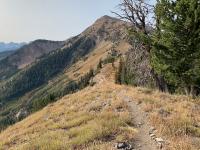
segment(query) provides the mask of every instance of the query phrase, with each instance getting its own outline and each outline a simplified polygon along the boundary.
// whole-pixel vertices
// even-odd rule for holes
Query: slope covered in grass
[[[92,87],[89,87],[81,91],[71,95],[66,96],[54,104],[50,104],[49,106],[25,119],[22,121],[2,132],[0,136],[1,146],[2,149],[37,149],[37,148],[49,150],[64,149],[96,149],[94,148],[103,149],[112,149],[115,142],[127,139],[131,140],[136,132],[136,130],[131,126],[132,122],[127,107],[119,97],[117,97],[115,86],[111,86],[108,84],[98,84]]]
[[[124,53],[128,50],[130,46],[124,38],[126,22],[121,21],[117,19],[105,16],[96,21],[92,26],[87,29],[81,34],[66,41],[64,47],[53,51],[36,60],[35,62],[29,65],[8,79],[0,82],[0,130],[4,129],[8,126],[18,121],[27,116],[33,112],[32,110],[38,110],[42,108],[48,104],[47,100],[51,102],[58,100],[64,95],[69,93],[68,87],[73,88],[73,83],[89,72],[90,69],[95,69],[100,59],[106,58],[112,49],[119,51],[119,53]],[[116,31],[113,27],[117,27]]]
[[[4,149],[35,149],[39,148],[52,150],[57,149],[114,149],[113,145],[117,142],[128,141],[134,145],[136,135],[141,133],[139,128],[135,125],[139,123],[134,121],[133,114],[130,113],[129,103],[125,103],[124,99],[128,97],[129,101],[133,101],[141,109],[141,113],[147,116],[148,120],[144,123],[150,124],[156,128],[156,135],[163,138],[165,142],[164,148],[168,150],[198,150],[200,147],[199,125],[200,119],[200,112],[198,100],[194,100],[188,97],[179,95],[171,95],[148,89],[137,87],[130,87],[122,85],[118,85],[114,84],[114,80],[115,70],[111,64],[107,64],[93,80],[96,84],[74,94],[69,95],[54,103],[49,105],[42,110],[32,115],[4,131],[0,134],[1,148]],[[124,96],[123,96],[119,93],[124,93]]]
[[[137,88],[137,89],[133,91],[132,96],[137,98],[138,103],[142,103],[140,105],[147,114],[149,114],[149,119],[152,125],[157,128],[157,134],[160,136],[164,136],[169,142],[168,149],[173,150],[199,150],[200,148],[200,106],[199,99],[193,99],[189,97],[185,96],[177,95],[172,95],[164,93],[160,93],[157,91],[153,91],[146,89]]]

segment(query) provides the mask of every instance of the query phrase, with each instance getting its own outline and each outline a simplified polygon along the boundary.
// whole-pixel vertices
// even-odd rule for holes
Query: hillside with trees
[[[119,47],[123,44],[126,43],[124,39],[125,35],[125,28],[126,22],[108,16],[104,16],[97,20],[92,26],[88,28],[81,34],[65,41],[65,45],[63,47],[53,51],[41,57],[34,62],[23,69],[20,70],[16,73],[6,80],[2,81],[0,85],[0,100],[1,104],[0,111],[0,123],[1,129],[5,128],[8,125],[20,120],[29,114],[40,109],[44,107],[49,103],[53,102],[57,100],[63,96],[77,91],[87,86],[92,76],[91,74],[91,70],[95,69],[97,65],[96,60],[97,62],[102,58],[100,54],[94,54],[96,53],[105,53],[104,55],[107,56],[106,51],[113,50],[113,44],[115,47]],[[76,74],[73,78],[63,73],[70,71],[70,68],[74,72],[78,72],[80,68],[73,68],[75,64],[81,61],[81,60],[89,63],[85,66],[89,66],[85,72],[80,76],[78,78]],[[98,57],[98,59],[88,62],[87,57]],[[116,26],[119,30],[113,30],[112,26]],[[118,50],[121,51],[129,49],[125,47]],[[116,35],[120,35],[121,38],[116,39]],[[107,63],[111,61],[107,58]],[[91,54],[94,50],[96,52],[93,54]],[[19,113],[21,115],[16,115]]]
[[[118,6],[116,11],[112,12],[117,18],[106,16],[102,17],[80,34],[65,41],[55,49],[49,50],[47,43],[47,53],[36,58],[21,68],[6,62],[10,56],[3,60],[8,68],[2,67],[7,75],[0,83],[0,150],[9,149],[42,149],[46,150],[75,149],[79,150],[86,149],[131,150],[135,149],[148,150],[200,150],[200,39],[200,2],[196,0],[157,0],[155,5],[146,0],[122,0]]]
[[[199,53],[200,51],[199,46],[200,40],[199,23],[199,19],[200,14],[199,9],[199,4],[196,0],[192,1],[171,1],[159,0],[155,6],[150,5],[143,1],[138,0],[134,1],[130,0],[125,0],[120,5],[123,15],[117,14],[120,18],[128,21],[133,24],[129,29],[129,37],[131,42],[134,46],[125,59],[123,71],[120,73],[128,79],[122,79],[140,86],[147,86],[157,88],[162,91],[174,93],[180,93],[193,96],[197,96],[199,93]],[[154,23],[150,21],[154,15]],[[132,73],[131,77],[127,76]]]
[[[0,52],[0,60],[1,60],[14,53],[14,51],[7,51],[3,52]]]
[[[41,40],[37,40],[23,46],[15,51],[15,52],[1,60],[0,61],[0,81],[3,80],[7,79],[13,75],[17,72],[34,62],[41,57],[46,54],[47,54],[52,51],[61,48],[64,44],[66,42],[62,41],[55,41]]]

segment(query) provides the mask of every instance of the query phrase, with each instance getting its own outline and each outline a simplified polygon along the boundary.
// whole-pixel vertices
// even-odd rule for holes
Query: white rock
[[[115,148],[119,149],[128,150],[132,150],[133,149],[132,145],[128,144],[130,143],[122,142],[120,142],[116,144],[115,147]]]
[[[150,137],[155,137],[157,135],[153,134],[150,134]]]
[[[156,138],[155,140],[157,141],[155,142],[162,143],[165,141],[161,138]]]
[[[126,147],[126,143],[122,142],[121,143],[117,143],[117,146],[115,146],[119,149],[125,148]]]
[[[144,124],[141,122],[138,123],[139,127],[140,126]]]

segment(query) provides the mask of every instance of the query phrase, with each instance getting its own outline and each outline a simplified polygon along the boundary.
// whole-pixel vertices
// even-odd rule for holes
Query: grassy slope
[[[60,50],[55,51],[48,55],[42,57],[38,60],[13,76],[7,80],[1,81],[0,82],[0,130],[4,129],[8,125],[12,124],[27,115],[27,111],[31,112],[29,108],[31,102],[41,102],[48,101],[49,97],[55,92],[56,97],[63,96],[69,88],[68,82],[71,80],[75,80],[79,78],[86,73],[92,68],[96,67],[98,63],[100,58],[106,57],[107,51],[111,49],[113,45],[117,45],[119,41],[125,40],[124,26],[126,23],[110,17],[104,16],[96,21],[92,26],[87,29],[81,34],[73,38],[68,40],[65,46]],[[120,44],[117,48],[122,51],[129,49],[128,48],[127,44]],[[21,111],[22,117],[16,117]],[[25,113],[26,115],[22,115]]]
[[[0,134],[1,147],[4,149],[6,148],[15,149],[33,149],[39,147],[42,149],[71,149],[75,148],[80,149],[113,149],[113,144],[117,141],[132,140],[137,131],[131,126],[132,122],[126,105],[118,95],[119,91],[126,91],[126,94],[138,102],[138,107],[140,107],[148,114],[151,124],[155,126],[157,130],[157,134],[167,139],[170,143],[166,148],[170,150],[198,150],[200,147],[200,128],[198,124],[200,121],[200,112],[198,100],[194,100],[185,96],[171,95],[143,88],[139,88],[116,85],[113,78],[114,75],[112,66],[108,64],[94,80],[100,83],[93,87],[89,87],[77,93],[64,97],[59,101],[32,115],[26,119],[9,128]]]
[[[167,147],[170,150],[200,150],[200,118],[199,99],[194,100],[189,97],[178,95],[171,95],[166,93],[162,93],[148,89],[140,88],[132,88],[128,87],[127,91],[138,103],[141,108],[148,114],[150,123],[156,127],[158,136],[162,136],[168,140],[169,144]],[[132,91],[130,94],[128,91]]]
[[[0,136],[1,145],[2,149],[36,149],[40,146],[40,149],[52,150],[61,149],[74,149],[72,148],[82,149],[86,148],[91,149],[97,148],[102,149],[112,149],[114,141],[119,140],[130,138],[130,139],[134,137],[135,132],[136,132],[134,128],[130,126],[131,120],[127,107],[119,97],[116,97],[115,86],[111,86],[108,82],[108,84],[100,84],[93,87],[89,87],[81,91],[71,95],[66,96],[59,101],[34,114],[22,121],[4,131]]]
[[[137,97],[138,103],[142,102],[141,106],[145,112],[149,113],[149,119],[152,124],[156,127],[158,131],[158,135],[162,135],[167,138],[170,142],[169,147],[170,150],[199,150],[200,148],[200,109],[199,107],[200,103],[199,99],[194,100],[189,97],[178,95],[171,95],[163,93],[160,93],[156,91],[152,91],[147,89],[142,89],[138,88],[133,91],[132,97]]]
[[[79,59],[86,55],[87,54],[94,49],[95,45],[95,41],[91,37],[87,37],[83,36],[84,37],[80,37],[77,41],[74,41],[74,44],[70,47],[64,49],[60,49],[56,50],[41,58],[40,61],[37,61],[21,71],[10,78],[5,82],[0,85],[0,94],[1,92],[0,98],[2,101],[6,103],[8,101],[14,99],[12,98],[17,98],[34,89],[44,84],[52,78],[59,74],[60,73],[66,68],[68,68]]]
[[[102,59],[106,58],[108,53],[114,44],[110,42],[102,42],[96,47],[95,47],[94,51],[76,63],[71,67],[51,80],[47,83],[43,85],[38,88],[31,91],[27,93],[18,99],[9,103],[7,103],[2,109],[1,107],[0,116],[0,120],[6,119],[5,117],[17,114],[20,110],[20,109],[29,107],[31,102],[36,101],[41,101],[39,100],[49,93],[56,93],[56,92],[64,90],[70,80],[76,80],[82,76],[86,73],[92,68],[96,67],[100,59]],[[129,46],[128,44],[122,41],[116,48],[118,50],[124,53],[128,50]],[[11,115],[10,112],[14,112]]]

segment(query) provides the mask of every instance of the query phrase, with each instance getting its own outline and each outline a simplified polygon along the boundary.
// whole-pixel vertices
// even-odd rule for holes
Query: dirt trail
[[[136,102],[137,101],[134,101],[132,97],[131,97],[126,94],[128,92],[124,89],[120,89],[120,90],[115,91],[115,93],[119,98],[123,99],[125,103],[127,103],[128,106],[132,115],[133,121],[135,124],[135,128],[139,129],[138,130],[138,132],[134,141],[133,140],[134,145],[133,146],[134,150],[158,150],[160,149],[157,144],[151,137],[149,133],[151,131],[152,127],[149,123],[148,119],[145,113]],[[114,71],[112,66],[107,66],[100,71],[102,72],[95,77],[95,82],[98,84],[113,84],[115,80],[114,79]]]
[[[136,105],[138,104],[132,100],[132,97],[127,96],[125,90],[123,90],[119,92],[118,96],[124,100],[127,104],[129,107],[130,111],[132,115],[133,120],[135,124],[135,126],[138,130],[138,132],[135,139],[134,144],[134,149],[137,150],[157,150],[159,149],[155,142],[155,141],[152,140],[149,134],[149,130],[150,131],[152,127],[148,122],[148,120],[146,114],[141,110],[140,106]]]

